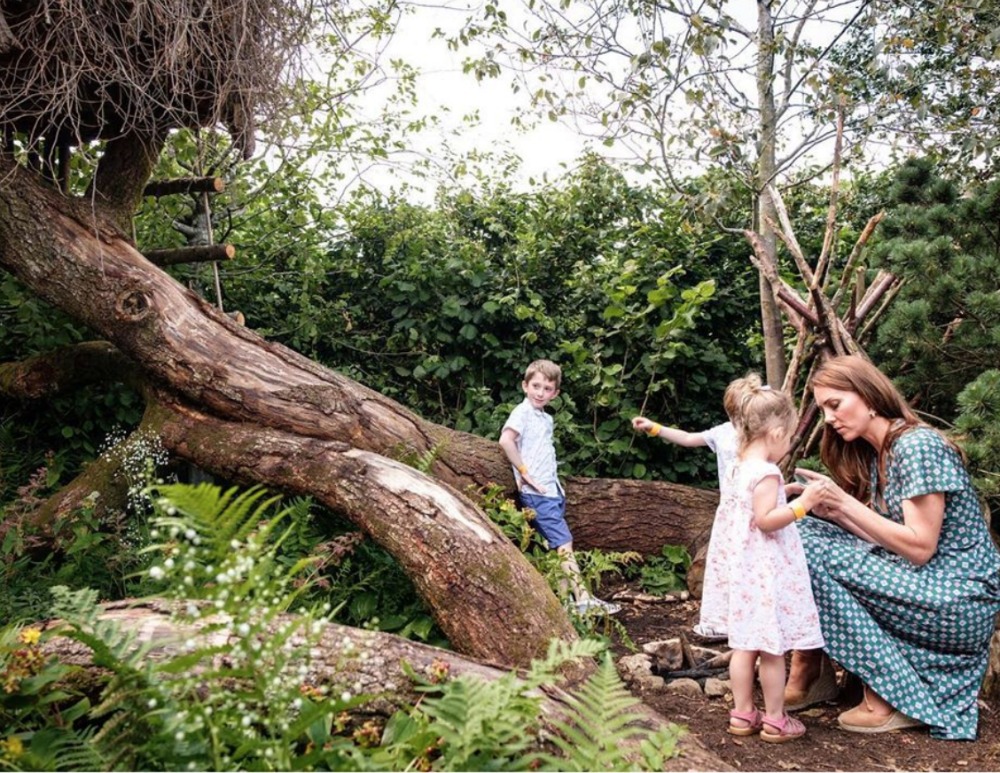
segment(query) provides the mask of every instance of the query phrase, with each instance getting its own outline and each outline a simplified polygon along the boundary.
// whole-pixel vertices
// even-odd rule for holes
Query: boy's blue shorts
[[[521,492],[521,503],[525,508],[529,508],[535,512],[535,517],[532,524],[546,540],[550,549],[555,549],[565,544],[572,542],[572,537],[565,519],[565,496],[547,497]]]

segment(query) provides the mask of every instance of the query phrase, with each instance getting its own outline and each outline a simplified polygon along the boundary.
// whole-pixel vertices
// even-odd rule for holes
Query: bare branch
[[[839,195],[839,190],[844,122],[844,99],[842,95],[838,104],[837,118],[837,129],[834,147],[832,180],[830,187],[830,200],[828,211],[823,243],[820,256],[817,262],[813,285],[820,287],[825,285],[825,276],[833,250],[836,228],[836,218]]]
[[[870,218],[854,246],[842,273],[840,284],[831,302],[831,306],[836,311],[839,307],[844,293],[851,281],[851,271],[863,252],[864,248],[878,224],[884,219],[886,212],[882,211]]]
[[[92,341],[66,347],[17,362],[0,363],[0,394],[10,398],[35,400],[55,395],[87,384],[98,383],[113,383],[131,379],[135,375],[131,364],[112,343],[104,341]]]
[[[785,244],[793,258],[807,286],[811,287],[814,283],[813,272],[806,259],[796,238],[781,194],[773,184],[768,184],[767,189],[773,203],[781,225],[770,222],[772,227]]]

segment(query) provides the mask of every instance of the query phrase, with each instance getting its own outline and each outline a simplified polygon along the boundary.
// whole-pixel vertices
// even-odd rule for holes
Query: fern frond
[[[430,473],[434,463],[440,455],[445,447],[444,443],[438,443],[433,446],[424,452],[420,452],[411,446],[407,445],[394,454],[390,454],[390,456],[422,473],[426,474]]]
[[[47,727],[33,733],[28,751],[24,758],[18,760],[19,765],[13,769],[30,770],[68,771],[77,770],[109,770],[108,762],[99,752],[92,742],[95,729],[74,730],[61,727]],[[5,767],[0,761],[0,767]]]
[[[596,770],[630,770],[636,767],[636,757],[640,755],[648,759],[655,748],[663,745],[663,739],[640,724],[643,719],[642,715],[632,709],[640,702],[626,690],[615,669],[610,655],[606,654],[599,668],[582,687],[566,699],[567,712],[564,717],[551,719],[551,724],[559,733],[550,740],[564,755],[539,754],[537,758],[547,769]],[[642,738],[650,742],[644,748],[641,742]]]
[[[193,523],[202,542],[217,555],[225,555],[230,551],[232,542],[242,542],[254,531],[260,529],[266,510],[279,500],[280,496],[273,496],[261,502],[268,492],[260,486],[254,486],[240,493],[236,486],[224,491],[213,484],[205,482],[194,486],[181,484],[159,486],[156,490],[157,494],[168,499],[174,508],[184,514],[183,518],[162,517],[157,521],[165,527],[183,528]],[[265,530],[272,528],[281,519],[282,513],[268,520]]]
[[[477,770],[496,769],[499,760],[515,761],[522,757],[534,740],[529,730],[538,714],[541,698],[528,695],[528,687],[512,674],[491,682],[473,678],[461,677],[446,684],[441,696],[426,699],[420,709],[431,721],[431,728],[442,741],[442,752],[446,761],[446,770]]]
[[[557,638],[550,639],[545,659],[533,660],[525,678],[526,683],[532,686],[537,686],[550,681],[564,665],[576,660],[595,658],[606,651],[607,647],[605,643],[596,639],[580,639],[573,641],[567,641]]]

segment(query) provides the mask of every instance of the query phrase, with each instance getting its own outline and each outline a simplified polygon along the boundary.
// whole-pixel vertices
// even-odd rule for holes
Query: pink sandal
[[[748,736],[753,735],[761,731],[763,724],[763,716],[759,710],[755,708],[747,712],[738,711],[734,709],[729,712],[730,718],[730,723],[727,729],[728,733],[738,736]],[[731,723],[735,719],[748,723],[745,725],[735,725]]]
[[[760,733],[761,740],[771,743],[784,743],[801,737],[806,734],[806,729],[802,722],[786,713],[779,719],[773,719],[763,715],[762,720],[763,728]],[[766,728],[772,728],[778,732],[771,732]]]

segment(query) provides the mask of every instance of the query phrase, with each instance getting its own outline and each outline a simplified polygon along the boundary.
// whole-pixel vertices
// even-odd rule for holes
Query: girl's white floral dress
[[[794,524],[766,534],[753,524],[752,490],[766,476],[775,476],[781,482],[781,471],[775,464],[761,460],[737,460],[728,471],[723,486],[706,560],[700,627],[727,633],[729,646],[734,649],[763,651],[773,654],[782,654],[792,649],[812,649],[824,647],[824,643],[802,543]],[[779,491],[779,505],[786,502],[783,484]]]

